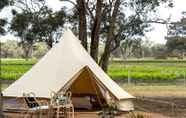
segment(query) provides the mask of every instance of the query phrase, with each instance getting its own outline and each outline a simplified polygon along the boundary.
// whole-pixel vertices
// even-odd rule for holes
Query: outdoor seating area
[[[10,97],[11,99],[6,100],[4,105],[9,107],[4,109],[4,111],[14,111],[19,112],[22,116],[27,117],[36,115],[41,118],[45,116],[57,118],[75,118],[74,108],[79,112],[86,111],[98,111],[97,116],[102,109],[109,106],[111,100],[114,104],[114,107],[119,111],[124,111],[126,112],[134,110],[134,107],[132,101],[135,98],[124,90],[105,73],[96,63],[85,50],[71,31],[67,30],[63,35],[61,41],[55,46],[36,64],[26,73],[19,79],[13,83],[7,88],[3,92],[3,97],[7,98]],[[44,82],[44,86],[40,84]],[[7,103],[10,105],[6,105]]]
[[[74,107],[71,100],[71,92],[68,92],[64,94],[58,94],[54,92],[51,93],[51,99],[49,100],[41,100],[37,99],[35,93],[31,92],[29,93],[23,93],[23,97],[14,99],[10,99],[4,100],[4,112],[7,113],[17,113],[24,117],[25,118],[30,117],[37,116],[40,118],[46,117],[53,118],[74,118]]]

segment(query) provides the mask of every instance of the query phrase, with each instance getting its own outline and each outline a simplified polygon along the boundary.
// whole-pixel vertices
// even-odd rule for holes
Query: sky
[[[160,6],[157,11],[156,15],[162,19],[166,19],[170,16],[171,16],[171,20],[169,21],[177,21],[181,19],[183,17],[182,14],[183,11],[186,11],[186,0],[173,0],[174,6],[173,8],[164,8],[164,6]],[[165,44],[166,42],[167,41],[163,38],[166,36],[167,32],[166,25],[158,24],[153,24],[153,30],[145,34],[147,35],[142,39],[147,40],[149,40],[155,43]],[[61,9],[61,8],[64,4],[58,0],[47,0],[47,4],[52,8],[57,11],[57,10]],[[10,12],[10,8],[5,8],[0,14],[0,18],[2,17],[6,17],[10,18],[11,16],[9,12]],[[17,38],[16,38],[10,34],[8,34],[8,35],[0,37],[0,41],[4,41],[8,39],[16,39],[17,41]],[[65,5],[66,7],[70,6],[70,2],[69,4]]]

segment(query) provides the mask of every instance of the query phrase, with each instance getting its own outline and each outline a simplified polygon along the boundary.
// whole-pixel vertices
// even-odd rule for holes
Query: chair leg
[[[23,117],[26,118],[27,118],[28,114],[28,111],[27,111],[25,116]]]
[[[39,110],[39,118],[42,118],[43,113],[42,110]]]
[[[59,118],[59,111],[60,111],[58,107],[57,109],[57,118]]]
[[[72,118],[74,118],[74,107],[72,105]]]

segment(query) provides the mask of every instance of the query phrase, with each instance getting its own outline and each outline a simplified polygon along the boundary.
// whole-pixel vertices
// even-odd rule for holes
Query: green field
[[[108,73],[111,78],[118,80],[123,80],[128,78],[128,77],[132,78],[136,80],[166,80],[183,79],[186,74],[186,62],[185,60],[181,61],[171,60],[141,60],[139,61],[135,60],[131,60],[129,61],[112,61],[109,67]],[[1,62],[1,79],[6,79],[16,80],[32,67],[37,61],[35,60],[28,60],[28,61],[21,59],[2,59]]]
[[[183,79],[186,74],[186,61],[182,60],[184,61],[166,60],[139,60],[141,61],[132,60],[130,61],[115,61],[110,64],[108,73],[112,78],[117,79],[122,79],[130,77],[131,78],[138,80],[138,79],[149,80],[166,80]]]
[[[14,80],[18,79],[20,77],[32,67],[37,61],[35,60],[28,60],[28,61],[21,59],[4,59],[2,60],[1,61],[1,79],[5,79]]]

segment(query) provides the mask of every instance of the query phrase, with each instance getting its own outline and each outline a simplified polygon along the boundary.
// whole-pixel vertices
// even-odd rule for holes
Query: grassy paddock
[[[143,60],[135,61],[137,60],[132,60],[130,61],[114,61],[110,64],[108,73],[112,78],[117,79],[126,79],[129,77],[138,80],[138,79],[143,80],[171,80],[180,79],[184,78],[184,75],[186,75],[186,62],[185,60],[181,61],[169,60],[168,61],[162,60]]]
[[[164,98],[162,97],[181,98],[185,98],[186,96],[186,86],[182,86],[170,85],[152,85],[154,86],[146,85],[142,86],[138,85],[127,85],[125,84],[124,83],[123,88],[131,94],[138,97],[160,97]]]
[[[184,75],[186,75],[186,60],[129,60],[125,61],[112,61],[109,67],[108,73],[110,77],[116,80],[123,80],[127,79],[130,74],[130,77],[136,80],[159,80],[171,80],[180,79],[184,78]],[[30,69],[37,61],[38,60],[33,60],[15,59],[1,59],[1,78],[4,79],[11,79],[15,80],[17,79]]]
[[[1,79],[10,80],[15,80],[19,78],[33,66],[37,61],[36,60],[32,60],[16,59],[1,59]]]

